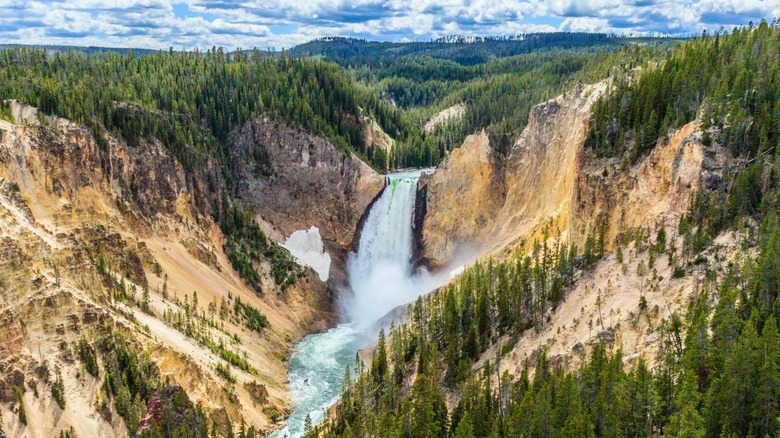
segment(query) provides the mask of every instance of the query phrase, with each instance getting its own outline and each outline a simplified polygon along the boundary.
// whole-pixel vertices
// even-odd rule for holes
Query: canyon
[[[294,233],[316,227],[332,264],[326,278],[309,268],[287,289],[275,284],[269,264],[260,264],[262,293],[247,285],[235,272],[223,249],[224,237],[215,221],[221,194],[213,190],[219,171],[190,174],[158,144],[149,142],[134,148],[106,134],[101,147],[86,128],[54,116],[38,116],[35,109],[15,101],[12,105],[15,122],[0,124],[0,211],[3,323],[0,397],[7,403],[13,401],[12,387],[44,387],[49,384],[39,371],[43,365],[61,374],[68,404],[60,416],[51,416],[51,396],[23,395],[30,422],[26,430],[35,436],[72,425],[80,436],[123,435],[127,429],[109,404],[99,415],[99,380],[85,374],[70,350],[80,338],[94,336],[107,321],[131,333],[132,341],[149,354],[164,378],[181,387],[216,418],[240,420],[266,431],[280,427],[293,406],[286,378],[293,347],[308,334],[330,329],[346,314],[349,321],[366,312],[344,303],[360,289],[349,273],[350,254],[361,251],[370,211],[395,184],[353,155],[339,150],[327,140],[261,116],[238,128],[231,136],[233,195],[247,206],[267,237],[281,245]],[[566,240],[582,247],[588,236],[604,226],[608,249],[628,230],[644,227],[654,234],[662,226],[672,235],[691,195],[704,183],[717,185],[727,164],[726,154],[716,146],[703,146],[697,122],[688,124],[663,139],[651,154],[634,164],[614,158],[598,158],[583,147],[592,106],[608,86],[605,82],[577,87],[532,109],[527,126],[507,150],[499,150],[486,132],[474,133],[433,171],[420,176],[408,220],[410,277],[421,268],[440,277],[382,310],[410,301],[445,281],[451,270],[478,259],[531,251],[540,240]],[[550,313],[550,323],[518,342],[500,366],[518,374],[524,362],[545,345],[556,361],[574,367],[586,356],[586,349],[605,337],[620,343],[627,362],[653,349],[659,340],[645,330],[664,316],[660,310],[638,322],[635,311],[642,279],[633,273],[646,256],[636,251],[620,263],[611,254],[567,292],[565,303]],[[254,371],[233,370],[237,383],[227,384],[219,377],[215,353],[165,322],[162,314],[181,308],[181,298],[195,293],[200,304],[240,299],[266,315],[270,328],[256,334],[231,318],[207,330],[240,350]],[[667,311],[681,311],[703,275],[673,279],[668,266],[656,271],[664,287],[646,295],[652,303],[665,303]],[[148,311],[111,300],[111,278],[134,290],[149,289]],[[615,316],[609,328],[594,333],[582,323],[601,311]],[[716,250],[725,253],[721,266],[737,253],[740,235],[723,236]],[[3,408],[5,431],[19,430],[14,413]],[[95,268],[98,258],[110,266],[108,278]],[[475,372],[486,360],[496,360],[495,348],[474,365]],[[372,324],[381,317],[377,313],[366,320]],[[609,297],[607,308],[598,304]],[[305,342],[297,351],[308,352]]]
[[[99,143],[88,129],[58,117],[39,115],[34,107],[12,102],[15,123],[0,121],[0,237],[2,241],[0,284],[3,321],[0,390],[3,430],[14,435],[19,428],[15,414],[4,406],[15,399],[13,388],[42,388],[40,397],[26,391],[24,398],[29,423],[24,432],[37,437],[72,426],[79,436],[126,435],[126,426],[110,404],[100,409],[99,379],[86,374],[72,351],[80,339],[96,339],[106,324],[121,328],[158,365],[162,378],[180,387],[222,422],[239,419],[265,430],[286,416],[290,403],[286,383],[286,365],[291,347],[309,333],[329,327],[338,321],[331,287],[309,269],[289,287],[276,286],[268,262],[257,266],[262,275],[262,295],[245,283],[234,270],[223,249],[224,237],[214,219],[219,197],[211,188],[218,171],[191,175],[159,144],[147,143],[135,148],[108,135]],[[346,252],[360,216],[382,187],[385,179],[353,156],[345,155],[328,142],[281,127],[276,135],[291,136],[302,144],[311,141],[300,153],[317,152],[309,161],[295,158],[303,167],[288,169],[280,157],[273,162],[285,172],[259,189],[276,194],[264,199],[281,203],[256,205],[256,211],[271,236],[287,236],[303,224],[320,226],[328,246]],[[236,384],[224,385],[215,366],[222,361],[214,352],[164,321],[164,313],[180,311],[193,295],[200,303],[203,316],[208,305],[239,301],[259,310],[267,318],[269,328],[257,334],[230,317],[204,331],[234,347],[252,365],[249,372],[234,368]],[[51,382],[40,371],[45,368],[62,376],[67,404],[62,414],[50,415],[54,401],[45,389]],[[112,298],[121,281],[122,288],[140,299],[142,289],[150,291],[147,311]],[[318,177],[333,184],[334,193],[319,192],[305,204],[293,201],[310,191]],[[331,201],[331,216],[304,214],[321,199]],[[268,122],[260,118],[250,129]],[[107,273],[100,271],[99,264],[107,266]],[[241,132],[236,147],[242,148]],[[298,222],[278,218],[301,218]]]

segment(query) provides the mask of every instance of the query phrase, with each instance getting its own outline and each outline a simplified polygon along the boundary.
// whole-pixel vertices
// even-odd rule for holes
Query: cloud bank
[[[0,0],[0,43],[84,45],[92,46],[190,49],[216,46],[228,49],[243,48],[285,48],[324,36],[345,36],[388,41],[423,41],[447,35],[511,35],[519,33],[554,31],[581,31],[641,35],[701,33],[705,29],[712,31],[780,17],[780,0],[418,0],[184,0],[174,3],[158,0]]]

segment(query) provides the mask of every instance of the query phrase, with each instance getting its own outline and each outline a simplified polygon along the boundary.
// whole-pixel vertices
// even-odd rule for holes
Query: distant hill
[[[319,39],[293,47],[288,53],[296,57],[316,56],[326,58],[344,64],[368,64],[372,61],[412,56],[428,56],[432,58],[447,59],[466,65],[473,65],[486,62],[491,59],[511,56],[552,48],[565,49],[624,44],[626,39],[617,36],[600,33],[541,33],[520,35],[516,37],[449,37],[427,42],[380,42],[349,38],[333,37]]]
[[[297,58],[310,57],[320,57],[345,65],[366,65],[403,57],[426,56],[433,58],[451,60],[463,65],[474,65],[486,62],[492,59],[508,57],[541,50],[558,49],[569,49],[625,45],[626,44],[675,44],[682,40],[678,38],[658,38],[626,37],[603,33],[563,32],[524,34],[508,37],[450,36],[426,42],[385,42],[343,37],[325,37],[295,46],[285,52],[253,49],[244,52],[252,52],[261,57],[277,57],[284,53]],[[143,55],[159,51],[154,49],[138,48],[122,48],[87,46],[0,44],[0,50],[11,48],[31,47],[48,50],[52,53],[74,51],[88,55],[109,52],[125,55],[131,53]]]
[[[26,47],[44,49],[50,52],[66,52],[73,51],[80,52],[87,55],[98,53],[112,52],[122,55],[126,55],[130,53],[146,55],[147,54],[156,52],[158,50],[138,48],[120,48],[100,47],[90,46],[86,47],[82,46],[52,45],[35,45],[13,44],[0,44],[0,50],[12,48],[22,48]]]

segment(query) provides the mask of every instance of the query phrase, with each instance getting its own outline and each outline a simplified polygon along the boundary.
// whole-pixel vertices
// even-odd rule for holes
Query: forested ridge
[[[552,50],[493,60],[487,63],[464,67],[451,61],[428,58],[399,59],[382,68],[358,68],[356,72],[358,79],[374,84],[379,91],[407,110],[411,126],[419,126],[437,111],[458,104],[465,104],[465,110],[462,119],[449,122],[437,127],[430,133],[420,130],[408,130],[408,136],[401,138],[392,157],[391,165],[399,167],[420,166],[437,163],[452,149],[459,146],[467,135],[485,129],[493,136],[496,149],[505,150],[514,138],[518,136],[527,123],[529,111],[534,105],[563,93],[577,83],[592,83],[606,78],[611,74],[620,75],[658,54],[658,48],[637,45],[618,47],[606,46],[572,50]]]
[[[3,117],[11,119],[7,99],[15,99],[37,107],[43,114],[53,114],[89,127],[99,145],[105,147],[106,132],[136,148],[143,142],[158,141],[179,160],[189,174],[198,174],[208,186],[214,215],[226,237],[224,249],[234,267],[250,285],[260,292],[260,276],[256,264],[268,260],[275,281],[283,290],[303,274],[287,251],[265,237],[250,213],[232,199],[232,174],[229,167],[231,150],[230,135],[237,127],[261,114],[329,139],[345,153],[354,152],[381,170],[387,165],[384,152],[367,146],[363,134],[362,117],[374,117],[388,132],[403,132],[400,112],[384,103],[371,91],[353,83],[337,65],[314,60],[289,58],[271,59],[256,53],[227,53],[215,48],[206,53],[158,52],[138,56],[132,53],[99,52],[88,55],[77,51],[49,53],[45,49],[16,48],[0,51],[0,97]],[[268,168],[267,157],[257,154],[255,167]]]
[[[346,371],[342,400],[329,420],[311,432],[310,436],[340,437],[367,436],[420,437],[585,437],[589,436],[762,437],[780,434],[780,340],[777,321],[780,317],[780,206],[777,151],[779,122],[777,109],[780,32],[777,23],[763,23],[726,34],[705,35],[683,45],[624,80],[616,80],[611,91],[596,104],[587,144],[597,155],[622,157],[635,162],[655,146],[657,139],[702,114],[703,143],[719,143],[738,163],[722,188],[703,188],[692,195],[688,208],[670,236],[662,226],[655,234],[648,229],[624,230],[613,244],[620,259],[627,249],[651,261],[664,254],[675,278],[691,275],[694,269],[703,270],[704,277],[684,311],[671,313],[657,329],[659,342],[651,357],[638,357],[626,368],[621,351],[598,341],[581,367],[569,370],[551,363],[542,347],[514,378],[487,359],[475,373],[471,370],[489,347],[503,357],[526,331],[544,326],[548,313],[603,254],[605,232],[597,226],[581,252],[563,242],[535,244],[530,255],[517,254],[505,260],[480,261],[452,283],[410,306],[408,322],[380,335],[369,368],[356,359],[355,368]],[[729,229],[746,234],[742,255],[727,265],[720,275],[704,255],[718,235]],[[649,304],[640,300],[635,311],[646,312]],[[456,400],[453,410],[446,407],[452,396]]]
[[[46,114],[54,114],[91,127],[99,134],[103,128],[134,145],[142,138],[156,138],[172,151],[187,169],[192,170],[206,157],[216,158],[224,167],[229,135],[233,129],[261,113],[327,138],[346,150],[352,150],[371,162],[373,158],[362,136],[359,122],[362,115],[374,115],[388,132],[400,131],[397,111],[381,102],[374,94],[357,86],[334,64],[305,59],[280,58],[271,60],[257,52],[228,53],[216,48],[205,52],[157,52],[141,56],[105,52],[87,55],[74,51],[50,55],[46,50],[23,48],[0,51],[0,96],[3,100],[13,98],[37,107]]]
[[[450,60],[462,65],[474,65],[484,63],[492,59],[518,55],[540,50],[572,48],[611,44],[622,44],[622,38],[602,33],[563,32],[525,34],[508,37],[474,37],[452,36],[425,42],[381,42],[350,38],[334,37],[318,39],[292,48],[289,52],[296,56],[319,56],[331,59],[345,66],[355,66],[359,65],[376,66],[400,58],[419,56],[429,56],[433,58]]]
[[[627,39],[615,38],[608,44],[596,44],[573,48],[561,48],[554,45],[541,50],[493,59],[471,65],[459,63],[451,59],[424,54],[418,56],[393,58],[350,66],[350,71],[358,82],[374,89],[386,99],[401,108],[410,128],[400,132],[390,162],[390,167],[428,166],[438,163],[450,151],[460,145],[467,135],[485,129],[492,135],[498,150],[504,150],[525,127],[530,109],[536,104],[563,93],[577,83],[593,83],[613,75],[619,76],[668,50],[675,40],[643,41],[629,44]],[[449,121],[430,132],[419,129],[434,113],[461,103],[466,107],[462,119]]]
[[[226,161],[229,133],[260,113],[329,139],[345,151],[353,151],[378,169],[435,165],[469,134],[486,127],[505,143],[524,127],[530,106],[558,94],[577,81],[591,82],[606,78],[614,68],[632,68],[677,40],[633,40],[598,34],[534,34],[521,39],[487,39],[481,42],[376,43],[337,39],[308,43],[281,55],[256,50],[229,52],[216,48],[203,52],[109,50],[17,47],[4,49],[0,58],[0,99],[12,98],[93,128],[98,139],[104,129],[134,145],[142,139],[157,138],[191,171],[210,158],[216,158],[230,184]],[[466,103],[465,119],[428,134],[421,129],[424,120],[443,108],[459,103]],[[362,130],[364,116],[374,119],[396,142],[390,155],[365,143]],[[327,61],[307,56],[315,46],[331,54]],[[373,48],[360,50],[357,59],[338,48],[344,45]],[[403,55],[387,56],[384,50],[391,46],[402,49]],[[485,51],[471,62],[463,60]],[[517,48],[499,51],[504,46]]]
[[[597,104],[592,117],[594,123],[586,144],[601,155],[615,157],[630,149],[630,156],[634,161],[653,148],[656,139],[667,135],[670,129],[674,129],[699,117],[706,131],[713,125],[733,154],[753,157],[776,145],[780,137],[780,30],[777,24],[762,23],[735,30],[730,34],[704,35],[676,48],[657,61],[658,68],[648,67],[647,72],[630,77],[618,78],[610,88],[608,96]]]
[[[43,113],[60,116],[89,127],[100,146],[105,147],[107,133],[133,146],[158,141],[175,156],[190,174],[198,173],[207,185],[213,214],[226,236],[224,250],[239,274],[260,291],[260,277],[256,264],[269,259],[276,283],[284,289],[301,275],[288,253],[265,237],[244,207],[232,201],[233,177],[230,167],[231,133],[260,114],[330,140],[345,153],[353,152],[378,169],[435,165],[469,134],[486,127],[504,147],[526,122],[529,108],[536,102],[555,95],[578,80],[589,81],[605,77],[614,69],[631,68],[655,52],[647,46],[623,47],[620,39],[580,36],[568,42],[554,35],[517,41],[487,41],[488,47],[521,44],[520,54],[468,65],[426,55],[384,59],[376,54],[362,65],[339,66],[335,63],[307,57],[295,58],[287,54],[272,56],[258,50],[230,52],[215,48],[204,52],[71,50],[19,47],[0,50],[0,115],[10,120],[8,98],[35,106]],[[460,102],[467,103],[464,120],[437,128],[429,133],[421,129],[424,120],[438,110]],[[364,133],[366,118],[374,120],[396,141],[389,155],[382,149],[366,144]],[[265,154],[254,154],[254,168],[270,169]],[[479,46],[447,43],[442,44],[460,54]],[[554,40],[548,47],[543,41]]]

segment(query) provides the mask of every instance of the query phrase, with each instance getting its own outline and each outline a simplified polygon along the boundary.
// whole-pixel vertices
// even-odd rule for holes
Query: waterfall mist
[[[372,207],[362,229],[357,252],[350,254],[347,263],[348,276],[352,290],[341,294],[340,305],[345,322],[326,332],[308,336],[300,343],[289,364],[289,387],[295,407],[284,428],[272,433],[271,438],[298,438],[304,434],[306,421],[315,426],[325,418],[327,409],[338,399],[345,370],[355,366],[355,353],[375,340],[378,333],[378,326],[383,317],[398,307],[414,301],[417,297],[438,287],[450,278],[450,269],[444,269],[436,276],[423,269],[412,272],[413,219],[418,179],[422,170],[387,174],[387,186]]]
[[[418,170],[387,175],[387,187],[372,207],[361,233],[357,252],[350,255],[346,265],[353,294],[344,294],[341,303],[342,311],[347,320],[354,325],[356,329],[373,337],[377,321],[397,307],[413,301],[420,295],[434,289],[448,279],[448,275],[433,275],[423,268],[412,272],[412,250],[414,234],[412,227],[418,178],[422,172]]]

